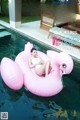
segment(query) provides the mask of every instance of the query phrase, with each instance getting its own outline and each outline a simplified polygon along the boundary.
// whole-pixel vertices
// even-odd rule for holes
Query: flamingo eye
[[[62,63],[62,67],[65,68],[68,66],[64,63],[63,65]]]

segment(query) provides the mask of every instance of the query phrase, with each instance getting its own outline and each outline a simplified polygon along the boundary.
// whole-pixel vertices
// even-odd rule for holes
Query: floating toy
[[[12,89],[16,90],[21,88],[23,85],[24,83],[25,88],[26,88],[32,93],[39,96],[47,97],[55,95],[59,93],[63,88],[62,76],[65,74],[70,74],[73,68],[73,61],[71,57],[66,53],[63,52],[59,53],[49,50],[48,49],[47,54],[45,54],[42,52],[38,51],[38,53],[40,56],[44,61],[49,60],[51,61],[52,69],[51,71],[46,77],[42,76],[38,76],[35,72],[34,68],[32,69],[30,69],[28,63],[28,58],[31,56],[30,51],[33,46],[34,45],[28,42],[25,46],[25,47],[24,51],[23,51],[16,56],[15,62],[12,60],[8,58],[3,58],[1,62],[1,73],[3,80],[6,84],[6,85]]]
[[[1,62],[1,75],[3,79],[3,80],[8,87],[14,90],[18,90],[22,88],[23,84],[23,75],[21,70],[17,63],[12,60],[8,58],[4,57]]]

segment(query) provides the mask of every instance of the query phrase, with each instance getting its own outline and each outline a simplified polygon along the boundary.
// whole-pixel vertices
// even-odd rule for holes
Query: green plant
[[[4,16],[8,15],[8,0],[1,0],[1,15]]]

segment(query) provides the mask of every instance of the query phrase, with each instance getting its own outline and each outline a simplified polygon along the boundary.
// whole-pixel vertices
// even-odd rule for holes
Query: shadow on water
[[[80,118],[80,114],[79,116],[80,110],[80,81],[77,81],[77,75],[74,79],[73,74],[75,75],[75,68],[76,68],[75,66],[73,72],[69,75],[63,76],[64,89],[58,94],[56,96],[48,97],[46,98],[37,96],[30,93],[29,91],[25,90],[24,85],[22,89],[18,91],[14,91],[7,87],[0,76],[0,112],[4,112],[4,111],[8,112],[9,116],[9,120],[24,120],[28,119],[33,120],[79,120]],[[0,60],[5,56],[10,58],[14,60],[17,54],[23,50],[25,44],[29,39],[26,40],[26,38],[13,34],[12,35],[11,40],[10,40],[5,43],[5,40],[2,44],[0,41]],[[42,48],[35,44],[35,46],[37,49],[42,51]],[[43,49],[44,53],[47,49],[43,47],[44,51]],[[77,64],[78,66],[78,63]]]

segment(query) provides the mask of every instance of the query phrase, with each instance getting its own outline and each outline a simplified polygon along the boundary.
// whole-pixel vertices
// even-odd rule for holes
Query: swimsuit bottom
[[[38,69],[43,65],[38,65],[34,68]]]

